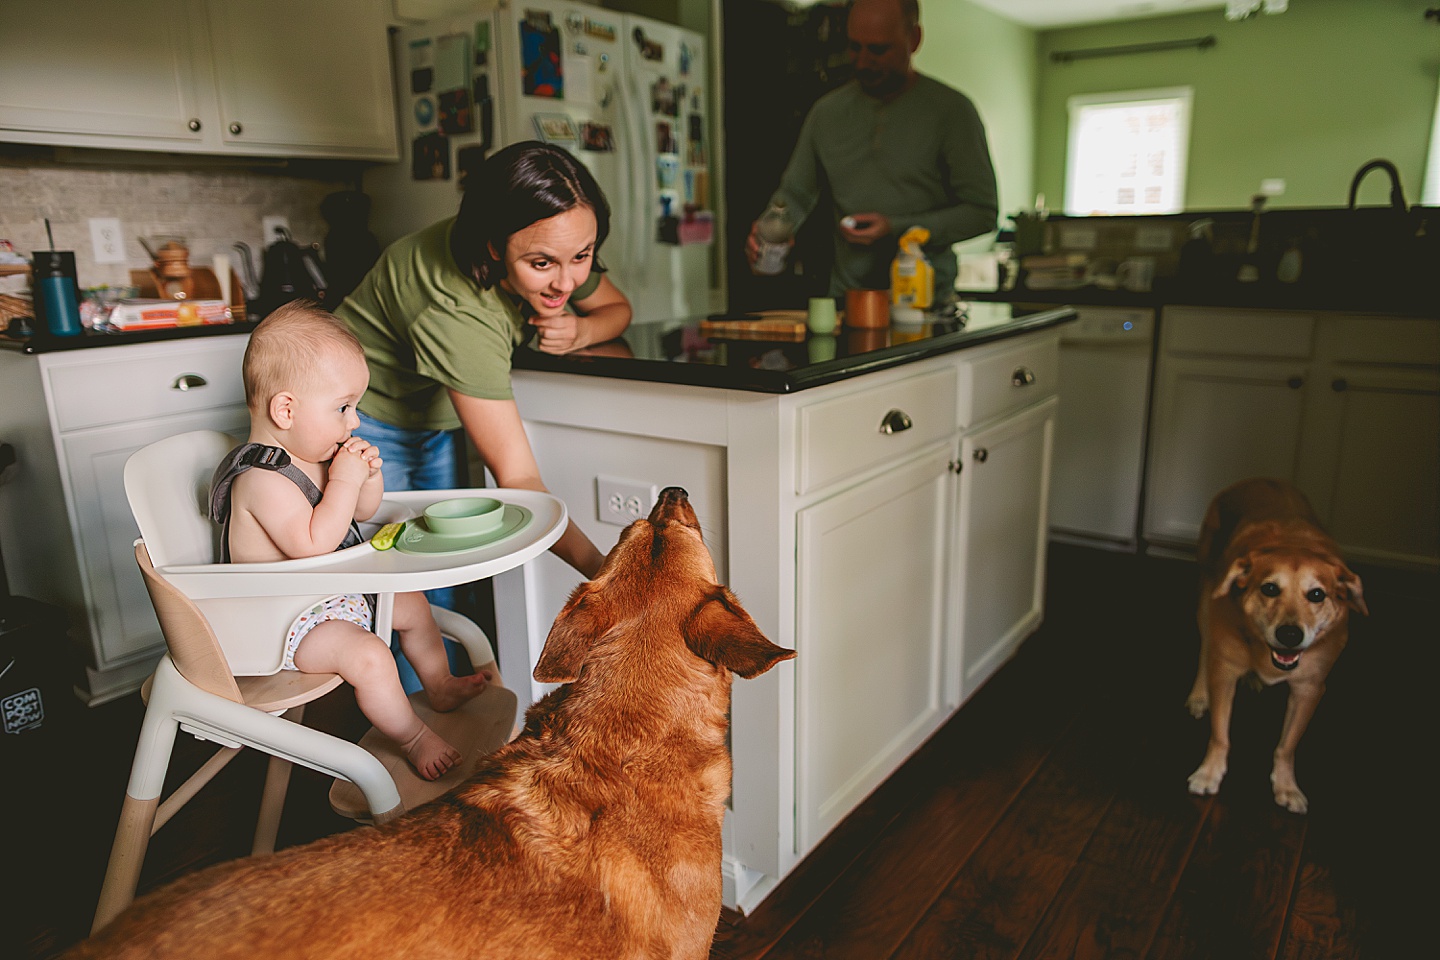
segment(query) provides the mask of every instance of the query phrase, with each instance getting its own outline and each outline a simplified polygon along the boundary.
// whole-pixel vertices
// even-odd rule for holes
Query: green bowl
[[[432,532],[443,535],[456,535],[477,536],[493,532],[501,527],[504,516],[504,503],[496,499],[480,497],[465,497],[439,501],[426,508],[423,513],[425,526]]]

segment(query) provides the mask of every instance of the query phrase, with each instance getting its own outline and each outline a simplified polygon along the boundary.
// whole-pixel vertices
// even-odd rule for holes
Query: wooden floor
[[[1430,824],[1437,633],[1428,615],[1440,578],[1361,568],[1372,617],[1359,619],[1298,757],[1298,776],[1312,806],[1305,817],[1285,813],[1271,799],[1267,771],[1283,708],[1284,688],[1242,692],[1237,701],[1230,772],[1218,798],[1191,798],[1184,781],[1203,753],[1206,729],[1183,709],[1196,659],[1193,564],[1054,545],[1046,624],[992,680],[896,774],[834,831],[751,916],[723,916],[711,960],[815,958],[1215,958],[1409,958],[1433,954],[1426,923],[1434,889],[1435,830]],[[0,898],[0,957],[50,958],[85,934],[97,893],[142,710],[134,696],[98,709],[68,711],[30,744],[3,743],[0,818],[6,832]],[[243,756],[155,837],[142,884],[148,888],[199,866],[246,853],[264,758]],[[282,828],[281,845],[303,842],[351,826],[328,811],[321,777],[298,770]],[[358,726],[352,702],[342,695],[313,706],[311,721],[342,733]],[[197,765],[206,753],[198,744],[185,744],[185,765]]]

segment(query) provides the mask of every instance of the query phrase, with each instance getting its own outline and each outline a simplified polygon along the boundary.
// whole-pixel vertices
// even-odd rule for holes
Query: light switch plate
[[[122,263],[126,261],[124,249],[124,239],[120,220],[116,218],[91,218],[89,222],[95,263]]]
[[[1282,178],[1267,178],[1261,180],[1260,189],[1260,193],[1265,196],[1270,197],[1279,196],[1284,194],[1286,187],[1286,181]]]

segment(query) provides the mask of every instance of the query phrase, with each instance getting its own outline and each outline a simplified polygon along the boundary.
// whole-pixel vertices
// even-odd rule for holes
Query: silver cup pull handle
[[[194,374],[184,374],[177,378],[172,383],[171,388],[183,392],[187,392],[192,389],[196,389],[208,385],[208,383],[202,376]]]
[[[912,420],[904,411],[897,409],[892,409],[885,414],[878,430],[883,434],[890,435],[910,429],[914,425]]]
[[[1028,368],[1023,366],[1015,369],[1012,375],[1012,385],[1016,387],[1021,387],[1033,384],[1036,380],[1036,376],[1034,372]]]

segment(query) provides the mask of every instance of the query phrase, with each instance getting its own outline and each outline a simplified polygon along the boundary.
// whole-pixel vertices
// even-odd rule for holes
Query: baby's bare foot
[[[457,708],[483,691],[491,678],[490,671],[481,669],[473,675],[461,677],[449,676],[435,689],[426,691],[431,707],[438,712],[448,712]]]
[[[422,778],[433,781],[443,775],[461,759],[461,754],[427,726],[422,724],[420,729],[412,739],[402,745],[408,759]]]

